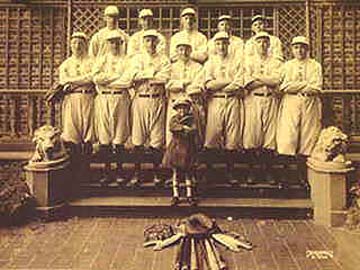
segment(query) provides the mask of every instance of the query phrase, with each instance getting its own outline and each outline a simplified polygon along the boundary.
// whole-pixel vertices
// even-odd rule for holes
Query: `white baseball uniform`
[[[279,38],[275,36],[269,34],[270,38],[270,42],[269,55],[281,60],[283,59],[282,44]],[[251,57],[257,54],[256,43],[255,36],[252,36],[251,38],[247,40],[245,44],[244,51],[245,58]]]
[[[181,30],[183,31],[178,32],[171,37],[170,42],[170,58],[172,58],[177,55],[176,48],[177,44],[182,40],[188,40],[190,43],[192,47],[192,52],[196,52],[205,53],[207,52],[207,39],[205,35],[196,30],[191,31],[191,32],[185,30]]]
[[[72,84],[68,90],[68,94],[64,98],[62,105],[62,120],[63,130],[62,137],[64,141],[77,144],[82,143],[92,142],[94,138],[93,111],[94,91],[92,82],[90,81],[92,77],[91,68],[92,70],[93,61],[87,56],[81,59],[71,56],[62,63],[59,69],[59,81],[62,85],[68,83],[76,79],[89,81],[89,83],[78,85]]]
[[[127,54],[128,56],[132,56],[136,54],[143,53],[144,51],[143,40],[144,30],[140,30],[132,35],[129,39],[128,47],[127,50]],[[158,53],[165,54],[166,52],[166,40],[164,36],[160,33],[158,33],[158,38],[159,42],[156,47],[157,54]]]
[[[207,148],[219,148],[224,147],[229,150],[234,150],[238,148],[242,145],[243,115],[243,103],[236,93],[243,86],[244,80],[244,68],[242,62],[230,55],[224,58],[217,55],[215,55],[206,62],[204,67],[205,77],[205,85],[210,81],[218,79],[229,79],[232,81],[225,93],[226,87],[216,92],[210,94],[208,102],[207,122],[205,136],[205,142],[204,146]]]
[[[135,95],[132,106],[132,141],[135,146],[145,145],[148,141],[150,147],[159,148],[164,144],[165,126],[165,86],[170,76],[170,60],[163,54],[157,54],[151,55],[146,52],[136,55],[131,60],[130,73],[134,82]],[[141,78],[148,78],[143,80],[138,80]]]
[[[111,30],[106,27],[104,27],[94,34],[91,39],[89,45],[89,55],[94,58],[99,57],[105,55],[108,51],[108,47],[107,36],[108,36],[110,32],[114,31],[115,30]],[[126,50],[128,42],[129,37],[127,33],[124,33],[126,32],[119,28],[115,29],[121,34],[122,38],[124,41],[122,46],[123,46],[121,51],[126,53]]]
[[[251,90],[244,98],[245,116],[244,137],[243,141],[245,149],[259,148],[260,147],[274,150],[276,146],[276,128],[278,105],[278,98],[274,95],[278,90],[278,85],[280,81],[280,75],[282,63],[281,61],[271,56],[263,57],[257,55],[246,59],[245,67],[245,85],[250,85],[258,78],[265,77],[277,83],[277,86],[262,85]]]
[[[282,69],[280,92],[284,93],[279,110],[279,114],[277,134],[277,146],[279,154],[293,155],[297,153],[305,155],[310,155],[313,148],[317,140],[321,127],[321,102],[319,96],[322,86],[322,69],[320,64],[312,59],[308,58],[302,61],[295,59],[289,61],[285,63]]]
[[[201,82],[200,78],[202,67],[202,65],[190,59],[186,62],[180,60],[172,64],[171,63],[170,79],[166,86],[166,90],[168,91],[168,103],[166,121],[166,145],[169,145],[172,137],[172,133],[169,128],[170,120],[176,113],[176,110],[173,109],[173,105],[176,99],[181,96],[186,94],[186,89],[196,87],[201,89]],[[188,86],[187,82],[191,82]]]
[[[97,134],[100,144],[109,145],[109,144],[118,145],[125,144],[130,132],[129,115],[130,117],[130,99],[128,91],[126,88],[119,89],[115,87],[113,83],[120,79],[128,64],[126,57],[121,55],[116,56],[109,53],[98,58],[94,73],[94,82],[96,83],[98,95],[95,100],[95,117],[97,129]]]

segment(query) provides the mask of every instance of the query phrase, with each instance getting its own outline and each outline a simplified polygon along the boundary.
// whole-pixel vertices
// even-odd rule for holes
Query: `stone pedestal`
[[[38,162],[30,163],[25,167],[26,175],[26,179],[35,198],[37,203],[37,209],[41,211],[51,211],[62,207],[67,200],[69,191],[70,177],[70,164],[69,157],[67,156],[60,159],[48,162]]]
[[[314,208],[314,222],[319,225],[323,225],[329,227],[342,226],[345,219],[346,195],[346,179],[347,173],[353,169],[352,167],[336,168],[332,168],[330,163],[326,168],[323,162],[319,163],[315,160],[309,159],[307,163],[308,167],[308,177],[311,188],[311,197]]]

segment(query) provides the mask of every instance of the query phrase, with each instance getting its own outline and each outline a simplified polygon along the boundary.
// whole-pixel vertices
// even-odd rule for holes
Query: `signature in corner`
[[[306,250],[306,258],[313,259],[324,260],[328,259],[332,259],[334,256],[334,254],[332,250]]]

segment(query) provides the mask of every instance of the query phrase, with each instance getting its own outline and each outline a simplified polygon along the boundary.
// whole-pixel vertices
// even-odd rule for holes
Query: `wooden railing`
[[[19,89],[0,89],[0,144],[17,143],[21,144],[30,142],[32,135],[37,128],[45,124],[50,124],[56,126],[61,126],[61,104],[47,104],[44,97],[46,90],[40,89],[33,89],[29,90]]]
[[[49,124],[57,126],[61,126],[61,104],[46,104],[44,97],[46,90],[40,89],[33,90],[7,89],[0,89],[0,144],[12,143],[16,142],[23,143],[29,143],[34,131],[42,125]],[[350,135],[353,140],[360,141],[360,113],[359,109],[360,97],[360,90],[324,90],[322,97],[323,103],[323,126],[335,125],[339,127],[346,133]]]

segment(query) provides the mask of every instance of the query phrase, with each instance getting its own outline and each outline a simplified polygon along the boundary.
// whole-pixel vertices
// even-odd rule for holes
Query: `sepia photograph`
[[[33,270],[360,270],[360,1],[356,0],[18,0],[0,0],[0,270],[16,269]]]

